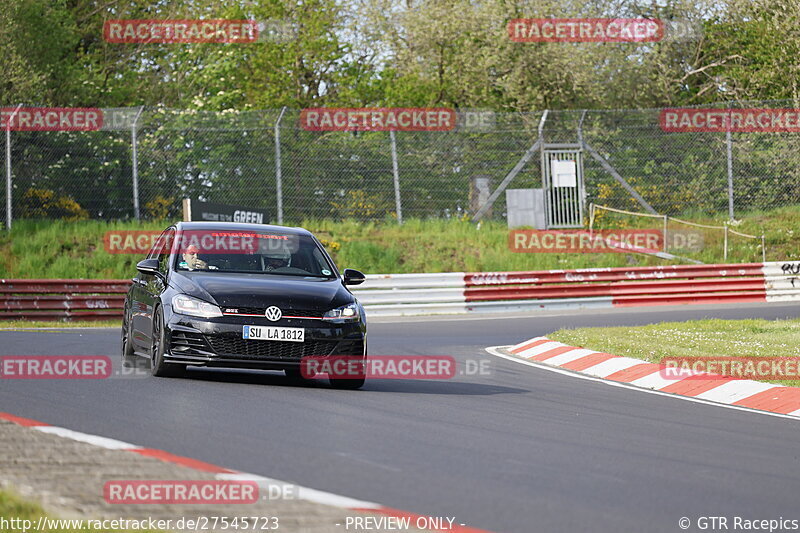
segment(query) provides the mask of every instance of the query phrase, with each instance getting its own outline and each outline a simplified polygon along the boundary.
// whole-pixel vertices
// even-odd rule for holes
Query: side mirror
[[[137,263],[136,267],[139,272],[146,275],[152,275],[156,276],[161,277],[161,274],[159,270],[159,263],[158,259],[152,258],[150,259],[145,259]]]
[[[366,281],[365,275],[361,272],[357,270],[346,268],[343,273],[343,281],[344,285],[358,285]]]

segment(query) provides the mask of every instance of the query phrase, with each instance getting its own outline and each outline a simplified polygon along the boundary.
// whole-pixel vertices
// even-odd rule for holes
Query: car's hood
[[[264,308],[275,305],[284,309],[327,310],[354,302],[354,297],[344,287],[338,279],[329,280],[264,274],[257,274],[186,272],[173,272],[170,283],[183,293],[214,303],[222,307],[253,307]]]

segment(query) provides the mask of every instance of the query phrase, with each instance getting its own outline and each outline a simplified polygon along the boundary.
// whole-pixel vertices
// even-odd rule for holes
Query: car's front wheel
[[[336,378],[329,375],[328,379],[331,387],[338,389],[349,390],[355,390],[361,388],[365,384],[367,368],[367,357],[365,349],[365,354],[360,359],[357,367],[348,364],[346,372],[343,373],[349,377],[343,378]],[[359,356],[343,356],[352,360]]]
[[[152,359],[151,366],[151,374],[158,377],[179,377],[183,375],[185,370],[185,365],[167,363],[164,358],[166,339],[163,314],[162,310],[159,306],[154,312],[153,322],[151,355]]]
[[[121,350],[124,365],[133,365],[136,358],[131,340],[131,328],[130,319],[126,314],[123,321],[121,336]]]
[[[365,378],[353,379],[349,379],[329,378],[329,382],[332,387],[337,389],[348,390],[356,390],[362,387],[365,383]]]

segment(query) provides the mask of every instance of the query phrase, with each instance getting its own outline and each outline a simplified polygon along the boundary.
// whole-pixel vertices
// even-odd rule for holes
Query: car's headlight
[[[210,303],[186,295],[178,294],[173,297],[172,302],[172,306],[174,311],[181,314],[205,318],[211,318],[223,316],[219,307]]]
[[[327,311],[323,316],[323,319],[338,322],[354,322],[359,320],[360,316],[359,307],[355,302],[347,305]]]

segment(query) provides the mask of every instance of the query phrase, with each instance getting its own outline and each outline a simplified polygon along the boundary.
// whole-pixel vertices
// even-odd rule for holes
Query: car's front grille
[[[247,307],[222,307],[223,314],[236,316],[237,315],[251,315],[264,316],[267,308]],[[282,315],[285,317],[297,317],[313,319],[321,319],[322,313],[318,311],[298,309],[282,309]]]
[[[308,356],[328,356],[336,345],[337,341],[313,341],[305,342],[267,341],[242,339],[241,334],[221,334],[207,336],[208,341],[215,352],[222,358],[250,358],[259,359],[264,358],[297,359]]]
[[[210,349],[204,337],[201,333],[197,333],[180,331],[172,331],[170,347],[170,352],[175,355],[210,356]]]
[[[287,309],[283,311],[283,315],[288,317],[289,316],[299,317],[306,318],[321,319],[323,313],[316,311],[312,310],[294,309]]]

